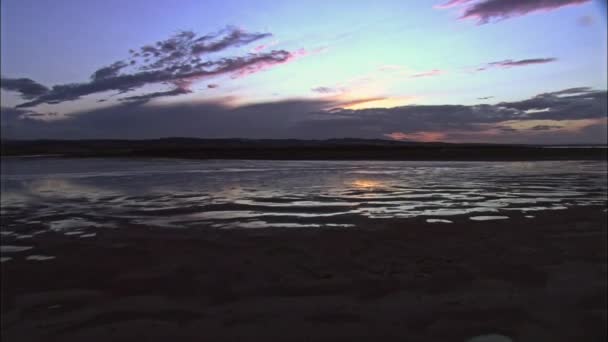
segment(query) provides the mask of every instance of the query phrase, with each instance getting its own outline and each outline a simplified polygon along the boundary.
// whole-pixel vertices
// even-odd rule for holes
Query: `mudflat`
[[[500,334],[516,341],[605,341],[607,337],[607,214],[604,207],[591,206],[533,213],[534,219],[519,214],[504,220],[472,221],[465,216],[445,217],[454,223],[428,223],[423,218],[363,220],[354,227],[330,229],[165,229],[134,225],[100,230],[88,238],[48,232],[23,239],[3,235],[2,245],[35,247],[36,259],[29,250],[14,250],[2,256],[12,258],[1,263],[1,341],[372,341],[465,341],[479,335]]]

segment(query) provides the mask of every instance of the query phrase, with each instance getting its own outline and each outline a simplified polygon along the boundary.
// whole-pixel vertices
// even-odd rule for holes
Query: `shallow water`
[[[350,227],[355,219],[374,219],[423,217],[429,222],[445,222],[446,216],[463,215],[472,219],[486,219],[539,210],[561,210],[580,205],[605,205],[607,182],[606,175],[607,163],[594,161],[516,162],[292,161],[125,159],[2,158],[2,234],[20,235],[25,242],[34,230],[35,235],[46,230],[73,236],[77,238],[94,237],[94,230],[140,224],[171,228],[203,227],[210,228],[251,228],[274,227],[297,228]]]

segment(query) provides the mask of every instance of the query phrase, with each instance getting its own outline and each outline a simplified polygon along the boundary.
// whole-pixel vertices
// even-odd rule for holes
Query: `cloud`
[[[532,58],[534,59],[512,60],[506,60],[494,62],[489,63],[488,65],[497,67],[506,68],[521,66],[531,65],[536,64],[543,64],[553,62],[558,60],[555,58]]]
[[[207,88],[212,89],[217,88],[220,86],[217,84],[209,84],[208,83]]]
[[[128,101],[118,105],[73,114],[64,119],[44,121],[31,116],[32,110],[2,108],[2,136],[6,138],[61,138],[65,139],[122,138],[136,139],[175,136],[214,138],[277,138],[322,139],[348,137],[369,138],[392,138],[425,141],[439,140],[454,141],[506,142],[531,143],[606,142],[607,91],[583,87],[539,94],[524,100],[493,104],[461,105],[409,105],[391,108],[346,109],[353,103],[331,98],[308,100],[299,99],[236,106],[231,106],[225,101],[185,104],[135,106]],[[554,129],[534,128],[534,126],[560,126]],[[372,101],[374,99],[363,99],[358,102]]]
[[[270,33],[249,33],[233,27],[229,27],[219,32],[199,37],[192,31],[183,31],[165,40],[157,42],[153,45],[146,45],[136,50],[130,49],[131,59],[127,61],[118,61],[94,71],[88,82],[56,85],[49,89],[29,79],[2,79],[2,89],[19,91],[22,97],[29,101],[19,104],[18,108],[33,107],[44,103],[53,104],[80,99],[84,96],[109,91],[115,91],[119,94],[126,93],[150,84],[172,84],[174,89],[163,92],[125,97],[127,101],[139,98],[140,100],[163,96],[173,96],[188,93],[192,83],[200,79],[229,74],[232,78],[243,77],[295,59],[308,54],[307,50],[299,50],[293,53],[285,50],[276,50],[260,53],[250,53],[244,56],[212,58],[208,57],[200,58],[208,54],[247,44],[270,36]]]
[[[438,76],[444,73],[443,72],[442,70],[435,69],[428,71],[411,75],[410,78],[428,77],[437,76]]]
[[[474,69],[468,72],[478,72],[490,70],[495,68],[508,69],[514,67],[519,67],[538,64],[544,64],[554,62],[558,59],[553,57],[546,58],[533,58],[517,60],[508,59],[506,60],[498,61],[487,63]]]
[[[565,95],[583,94],[593,92],[593,89],[589,87],[575,87],[573,88],[568,88],[560,91],[552,92],[551,94],[556,96]]]
[[[460,19],[475,19],[479,25],[485,24],[493,20],[497,21],[525,15],[530,13],[556,10],[561,7],[579,5],[590,2],[590,0],[480,0],[476,1],[466,0],[453,0],[435,7],[441,9],[459,6],[465,6]]]
[[[122,61],[118,61],[109,66],[103,67],[94,72],[91,76],[91,81],[97,81],[118,76],[121,69],[126,68],[129,64]]]
[[[525,118],[541,120],[545,119],[552,120],[588,119],[605,117],[608,108],[606,91],[597,90],[593,90],[589,88],[573,88],[550,93],[540,94],[532,98],[525,100],[513,102],[506,102],[498,103],[496,106],[513,109],[524,113]]]
[[[325,94],[333,94],[342,92],[342,90],[336,88],[323,86],[319,86],[319,87],[312,88],[311,91],[318,93]]]
[[[32,99],[44,94],[50,90],[46,87],[28,78],[20,78],[16,79],[12,78],[6,78],[2,77],[0,80],[0,88],[6,90],[19,92],[23,99]]]
[[[458,6],[463,5],[472,1],[475,1],[473,0],[451,0],[443,4],[437,5],[434,6],[434,8],[440,9],[444,9]]]
[[[154,92],[141,95],[130,96],[119,99],[122,101],[139,104],[143,104],[155,98],[160,97],[176,96],[192,92],[188,89],[186,89],[177,87],[177,88],[171,90],[158,92]]]
[[[479,97],[476,99],[481,100],[485,100],[490,99],[495,97],[493,96],[487,96],[483,97]]]

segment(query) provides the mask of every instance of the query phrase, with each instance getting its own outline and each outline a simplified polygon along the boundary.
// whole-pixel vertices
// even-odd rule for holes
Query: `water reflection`
[[[376,180],[371,180],[359,179],[354,181],[350,184],[357,189],[371,189],[380,187],[381,183],[380,182]]]
[[[0,232],[11,239],[26,239],[40,232],[51,231],[79,238],[93,238],[99,229],[141,225],[175,228],[193,227],[240,228],[282,227],[289,228],[351,227],[362,219],[407,218],[424,217],[427,222],[448,223],[448,217],[460,215],[473,220],[495,219],[515,215],[531,217],[528,212],[544,210],[562,210],[579,205],[606,205],[606,162],[460,162],[454,163],[438,162],[213,161],[131,160],[94,159],[66,160],[48,159],[3,161],[1,211],[3,219]]]

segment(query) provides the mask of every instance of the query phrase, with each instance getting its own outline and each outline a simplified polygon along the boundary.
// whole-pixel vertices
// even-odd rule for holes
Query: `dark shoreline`
[[[43,261],[25,261],[21,252],[12,260],[2,264],[2,341],[128,341],[137,338],[149,341],[164,341],[170,338],[182,341],[236,341],[241,340],[288,341],[363,341],[376,338],[385,341],[463,341],[472,336],[495,333],[506,335],[517,341],[606,341],[607,311],[607,214],[604,207],[595,206],[536,212],[534,220],[513,214],[509,220],[474,222],[462,217],[450,217],[454,224],[430,224],[421,219],[385,219],[361,221],[356,228],[330,229],[279,229],[221,230],[209,229],[169,230],[138,226],[98,231],[96,238],[84,239],[51,233],[38,235],[29,240],[3,240],[3,244],[27,244],[36,246],[35,254],[52,255],[55,259]]]
[[[548,146],[484,144],[414,143],[379,140],[337,139],[320,141],[308,140],[255,140],[233,139],[199,139],[169,138],[153,140],[68,140],[2,141],[1,150],[3,156],[22,156],[41,155],[84,158],[86,157],[165,158],[216,159],[299,160],[388,160],[439,161],[512,161],[555,160],[607,160],[608,150],[605,146],[580,146],[552,148]]]

